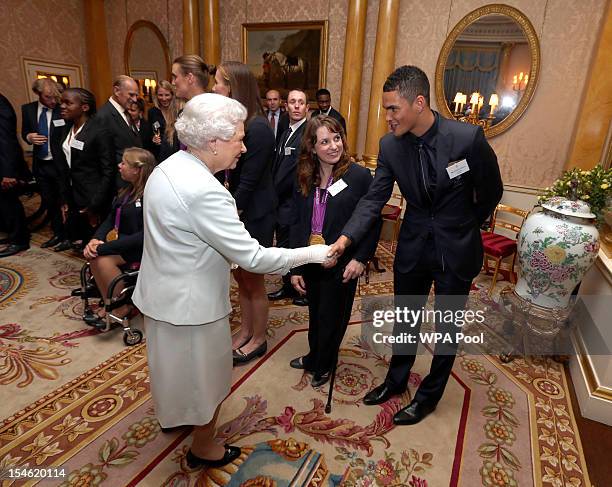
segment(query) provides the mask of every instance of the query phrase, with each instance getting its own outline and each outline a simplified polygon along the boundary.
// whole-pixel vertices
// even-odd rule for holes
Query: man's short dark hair
[[[415,100],[418,95],[423,95],[429,107],[430,101],[430,85],[426,74],[418,67],[409,65],[405,65],[398,68],[392,73],[388,77],[383,87],[383,92],[398,91],[401,96],[411,103]]]
[[[317,98],[322,95],[328,95],[331,99],[331,95],[330,91],[325,88],[320,88],[322,89],[317,90],[315,96],[315,98]]]

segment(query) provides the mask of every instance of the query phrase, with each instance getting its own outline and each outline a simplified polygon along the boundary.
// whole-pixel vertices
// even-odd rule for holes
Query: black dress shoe
[[[53,247],[60,243],[62,240],[61,238],[57,236],[53,236],[53,237],[40,245],[41,248],[44,248]]]
[[[234,365],[247,363],[256,358],[263,356],[267,351],[267,343],[265,340],[263,343],[250,353],[244,353],[240,348],[233,351],[233,361]]]
[[[72,243],[68,240],[63,240],[56,246],[52,249],[56,252],[58,252],[72,249],[73,247]]]
[[[308,301],[306,297],[302,296],[297,296],[299,297],[294,297],[292,301],[293,304],[299,306],[308,306]]]
[[[308,371],[304,364],[304,356],[302,356],[294,359],[290,361],[290,367],[295,369]]]
[[[409,405],[396,413],[393,418],[394,425],[411,425],[419,423],[422,420],[428,415],[436,409],[436,405],[433,405],[425,403],[420,403],[414,400]]]
[[[269,300],[274,301],[283,299],[292,298],[296,295],[295,291],[292,290],[285,287],[283,287],[277,291],[270,293],[267,294]]]
[[[14,255],[25,250],[29,249],[29,244],[21,244],[23,245],[15,244],[9,244],[8,246],[3,249],[0,253],[0,257],[6,257]]]
[[[383,383],[366,394],[363,399],[363,403],[366,405],[376,405],[381,404],[385,402],[393,396],[402,393],[389,388],[386,383]]]
[[[215,460],[204,459],[195,455],[189,450],[186,455],[186,461],[189,467],[193,469],[201,467],[222,467],[232,462],[241,455],[241,449],[238,447],[225,445],[225,451],[224,455],[221,459]]]
[[[323,385],[329,381],[330,377],[330,372],[327,372],[323,374],[314,374],[311,381],[311,386],[315,388]]]

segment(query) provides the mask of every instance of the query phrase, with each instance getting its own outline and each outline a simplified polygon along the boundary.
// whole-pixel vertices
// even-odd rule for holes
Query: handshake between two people
[[[319,247],[321,252],[326,252],[325,257],[321,264],[324,268],[329,269],[337,265],[338,260],[343,254],[346,249],[352,242],[348,237],[341,235],[335,243],[329,246],[325,245],[316,245],[311,247]],[[355,279],[362,275],[365,270],[365,265],[353,258],[346,266],[343,273],[343,283],[348,283],[350,280]],[[306,295],[306,285],[303,276],[294,274],[291,278],[291,284],[300,295]]]

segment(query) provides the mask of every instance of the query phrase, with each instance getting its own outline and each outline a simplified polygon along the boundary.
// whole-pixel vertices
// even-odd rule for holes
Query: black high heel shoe
[[[188,466],[193,469],[201,467],[222,467],[232,462],[239,457],[241,453],[241,448],[229,445],[225,445],[225,451],[224,455],[221,459],[215,460],[204,459],[195,455],[189,450],[186,455],[186,461]]]
[[[247,363],[256,358],[263,356],[267,351],[267,343],[265,340],[261,345],[251,352],[249,353],[245,353],[239,348],[233,351],[233,361],[234,365]]]
[[[248,344],[251,339],[252,339],[253,335],[251,335],[241,344],[237,347],[232,349],[233,352],[243,347]]]

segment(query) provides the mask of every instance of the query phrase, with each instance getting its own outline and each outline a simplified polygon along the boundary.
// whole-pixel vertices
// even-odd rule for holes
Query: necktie
[[[436,178],[437,174],[433,164],[432,155],[422,140],[418,140],[418,144],[417,146],[421,178],[425,194],[429,202],[432,203],[436,187]]]
[[[47,157],[48,154],[48,135],[49,130],[47,118],[47,114],[48,108],[43,106],[40,116],[38,120],[38,128],[37,133],[40,135],[44,135],[47,139],[45,143],[41,145],[37,155],[41,158]]]
[[[275,112],[271,112],[271,117],[269,122],[272,129],[275,134],[276,134],[276,123],[275,119],[276,117]]]

